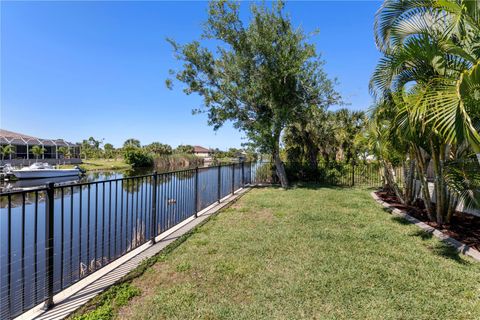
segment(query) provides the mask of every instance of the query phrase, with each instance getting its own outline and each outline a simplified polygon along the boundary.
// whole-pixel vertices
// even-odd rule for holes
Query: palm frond
[[[470,159],[450,161],[446,162],[444,167],[445,169],[445,181],[450,192],[456,195],[466,208],[475,209],[480,208],[480,164],[474,159]]]

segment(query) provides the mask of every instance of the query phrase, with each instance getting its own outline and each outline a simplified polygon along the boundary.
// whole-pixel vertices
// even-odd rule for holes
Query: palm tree
[[[36,145],[31,148],[32,153],[35,155],[36,160],[40,159],[38,158],[43,155],[45,151],[45,148],[42,146]]]
[[[387,67],[380,73],[386,77],[382,80],[374,76],[376,82],[385,86],[393,83],[398,91],[409,82],[418,81],[422,87],[416,102],[414,117],[418,119],[424,117],[448,143],[467,141],[476,153],[480,155],[480,136],[478,132],[480,92],[480,2],[476,0],[417,0],[413,1],[387,0],[377,14],[375,25],[375,36],[378,48],[385,53],[385,57],[380,63]]]
[[[171,146],[167,144],[163,144],[159,142],[152,142],[152,143],[144,147],[150,152],[159,155],[171,155],[173,151],[173,150]]]
[[[377,98],[381,99],[389,95],[393,97],[396,114],[396,118],[403,133],[415,133],[405,137],[411,141],[411,149],[417,161],[417,171],[420,176],[428,163],[421,160],[431,157],[435,174],[436,220],[440,224],[448,220],[456,206],[458,198],[468,194],[449,186],[446,177],[448,161],[455,161],[461,154],[454,151],[464,144],[468,144],[472,151],[476,152],[480,162],[480,136],[478,132],[480,113],[478,106],[480,99],[480,22],[480,6],[478,1],[464,0],[417,0],[413,1],[393,0],[386,0],[376,16],[375,27],[375,37],[378,48],[384,53],[371,79],[371,90]],[[415,129],[406,131],[407,125]]]
[[[0,146],[0,152],[2,159],[2,161],[8,156],[13,153],[14,153],[14,149],[12,145],[3,145],[5,146]]]
[[[382,165],[384,169],[384,175],[385,187],[393,191],[401,202],[408,205],[412,203],[414,199],[414,175],[417,162],[412,146],[415,146],[412,142],[415,138],[415,134],[411,132],[411,128],[399,130],[396,116],[391,114],[399,112],[395,108],[393,101],[384,100],[380,102],[372,108],[368,127],[363,134],[369,149]],[[395,174],[394,167],[402,166],[404,170],[403,184],[399,186],[398,178]]]
[[[58,148],[58,152],[59,152],[65,157],[63,158],[67,158],[71,156],[70,149],[69,147],[63,146]]]
[[[130,138],[126,140],[123,145],[124,148],[140,148],[141,146],[141,144],[139,140],[134,138]]]

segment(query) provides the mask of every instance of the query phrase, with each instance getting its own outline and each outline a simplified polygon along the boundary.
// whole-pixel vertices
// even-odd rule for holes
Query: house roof
[[[20,138],[29,139],[37,139],[37,138],[23,134],[10,131],[2,129],[0,129],[0,137],[8,137],[22,139]]]
[[[210,151],[210,150],[201,146],[194,146],[194,153],[209,153]]]
[[[56,146],[75,146],[75,144],[66,141],[62,139],[44,139],[31,136],[2,129],[0,129],[0,143],[4,144],[25,145],[33,145]]]

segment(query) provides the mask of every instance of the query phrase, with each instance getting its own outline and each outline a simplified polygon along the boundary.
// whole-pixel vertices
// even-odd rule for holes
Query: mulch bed
[[[406,211],[410,215],[451,237],[467,245],[480,251],[480,217],[475,216],[468,214],[459,212],[455,212],[453,216],[450,224],[444,224],[443,226],[439,227],[437,223],[429,221],[426,212],[422,203],[417,203],[418,207],[404,205],[399,202],[395,194],[384,191],[377,191],[376,193],[381,199],[395,208]]]

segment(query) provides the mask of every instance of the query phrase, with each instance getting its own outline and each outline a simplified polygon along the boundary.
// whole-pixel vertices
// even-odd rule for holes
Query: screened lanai
[[[62,139],[44,139],[31,136],[6,130],[0,129],[0,146],[3,147],[8,145],[12,146],[12,152],[3,155],[4,160],[20,160],[24,159],[27,160],[39,158],[40,159],[79,159],[79,146],[73,143],[68,142]],[[42,155],[34,155],[31,149],[35,146],[42,146],[44,151]]]

